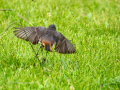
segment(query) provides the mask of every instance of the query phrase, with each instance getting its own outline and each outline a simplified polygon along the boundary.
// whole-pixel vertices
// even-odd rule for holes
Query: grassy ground
[[[118,0],[48,0],[33,0],[35,1],[29,0],[0,0],[0,9],[13,9],[13,11],[0,11],[0,33],[4,32],[4,31],[11,23],[17,21],[21,21],[13,25],[4,33],[0,37],[0,89],[6,90],[7,89],[23,89],[27,90],[31,89],[54,90],[54,89],[59,90],[83,90],[81,89],[88,90],[101,90],[99,89],[106,90],[120,90],[120,1]],[[35,54],[32,49],[29,42],[24,41],[15,37],[13,33],[13,27],[20,25],[27,26],[31,26],[30,24],[16,15],[20,15],[25,18],[35,26],[43,26],[48,27],[49,24],[55,24],[57,28],[57,31],[61,32],[64,35],[75,44],[76,48],[76,53],[74,54],[65,55],[57,53],[54,50],[52,53],[48,53],[45,64],[41,65],[39,61],[34,58]],[[44,56],[45,58],[46,53],[45,51],[41,52],[40,50],[39,54],[39,58],[41,61]],[[33,48],[37,51],[40,45],[33,45]]]

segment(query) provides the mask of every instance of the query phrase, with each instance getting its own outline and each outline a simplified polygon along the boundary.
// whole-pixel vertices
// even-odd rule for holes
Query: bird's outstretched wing
[[[51,48],[54,43],[56,43],[55,47],[55,51],[61,53],[66,54],[73,53],[75,52],[75,48],[67,38],[63,36],[60,32],[57,32],[55,27],[54,25],[50,25],[49,28],[46,29],[45,27],[25,27],[21,28],[15,27],[16,30],[12,32],[17,36],[17,37],[27,41],[29,41],[33,44],[38,44],[39,41],[39,39],[44,46],[46,48],[44,49],[48,51],[52,51],[52,50]]]
[[[75,52],[75,48],[70,41],[59,32],[57,32],[53,35],[55,35],[56,39],[55,51],[61,53],[65,54],[74,53]]]
[[[44,35],[44,33],[46,30],[46,28],[44,27],[22,27],[24,28],[15,27],[16,30],[12,32],[16,35],[14,36],[18,36],[16,37],[24,40],[29,41],[33,44],[38,44],[40,37]]]

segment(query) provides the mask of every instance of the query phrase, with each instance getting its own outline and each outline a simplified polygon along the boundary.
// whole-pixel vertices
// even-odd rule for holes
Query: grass
[[[43,0],[45,1],[39,0],[33,0],[35,1],[29,0],[28,1],[22,0],[0,0],[0,9],[13,9],[13,11],[0,11],[0,33],[2,33],[11,23],[16,21],[20,21],[20,23],[17,23],[11,26],[4,34],[0,35],[0,89],[6,90],[7,89],[22,89],[27,90],[31,89],[52,90],[94,90],[120,90],[120,9],[120,0],[59,0]],[[12,28],[19,25],[27,26],[31,26],[30,24],[16,15],[20,15],[22,16],[35,26],[43,26],[48,27],[49,24],[55,24],[57,28],[57,31],[61,32],[65,36],[75,44],[76,48],[76,54],[65,54],[67,55],[56,53],[54,50],[52,53],[48,53],[45,64],[40,65],[40,62],[34,58],[35,54],[32,49],[29,42],[24,41],[15,37],[13,33],[14,29]],[[46,53],[44,50],[39,52],[39,59],[41,60],[45,57]],[[33,45],[33,48],[37,51],[40,45]]]

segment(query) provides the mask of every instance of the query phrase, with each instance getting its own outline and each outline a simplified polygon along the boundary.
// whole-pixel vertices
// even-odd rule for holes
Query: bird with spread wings
[[[17,36],[17,38],[23,39],[24,40],[29,41],[33,44],[35,45],[39,43],[37,42],[41,42],[41,43],[44,47],[46,51],[48,51],[52,52],[52,48],[50,48],[54,45],[52,44],[56,44],[55,47],[55,51],[59,53],[66,54],[74,53],[75,52],[75,48],[68,39],[59,32],[56,31],[56,26],[54,24],[50,24],[48,28],[42,27],[22,27],[24,28],[15,27],[16,30],[12,32]]]

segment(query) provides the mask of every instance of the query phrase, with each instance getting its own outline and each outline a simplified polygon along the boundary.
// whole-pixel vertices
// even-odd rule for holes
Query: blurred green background
[[[26,0],[0,0],[0,9],[12,9],[12,11],[4,11],[0,10],[0,53],[0,89],[6,90],[13,89],[22,89],[27,90],[31,89],[46,90],[100,90],[120,90],[120,1],[118,0],[43,0],[33,0],[35,1],[30,0],[24,1]],[[40,65],[40,63],[35,57],[34,59],[35,54],[29,42],[16,38],[13,33],[14,29],[13,27],[18,27],[19,25],[26,26],[32,26],[30,25],[37,26],[43,26],[47,27],[51,24],[55,24],[57,28],[57,31],[61,32],[67,39],[72,40],[71,42],[76,46],[76,54],[60,54],[54,51],[54,47],[52,54],[50,51],[47,56],[46,58],[46,50],[40,51],[38,56],[40,60],[47,58],[45,64]],[[6,31],[4,31],[11,23],[16,21],[20,21],[13,25]],[[37,53],[37,51],[40,45],[33,45],[33,47]],[[20,15],[29,21],[31,24],[30,24],[17,15]]]

